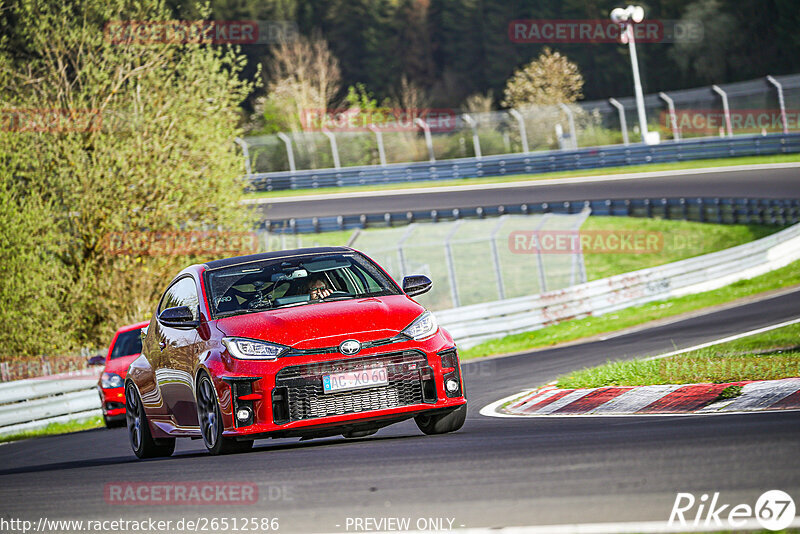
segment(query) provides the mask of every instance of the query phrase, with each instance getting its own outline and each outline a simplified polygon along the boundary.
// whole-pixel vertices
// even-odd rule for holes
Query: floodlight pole
[[[647,143],[647,132],[648,134],[646,115],[645,111],[643,94],[640,77],[633,28],[632,24],[626,24],[626,30],[628,37],[628,41],[633,73],[635,94],[637,106],[638,118],[643,142]]]
[[[644,17],[644,10],[639,6],[629,5],[626,9],[618,8],[611,11],[611,18],[613,22],[619,23],[624,31],[623,38],[623,42],[627,41],[632,67],[634,82],[635,97],[641,134],[643,142],[647,143],[648,132],[642,87],[640,78],[633,26],[634,22],[641,22]]]

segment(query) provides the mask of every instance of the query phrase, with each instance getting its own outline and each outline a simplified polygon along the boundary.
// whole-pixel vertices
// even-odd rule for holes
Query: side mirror
[[[403,278],[402,287],[404,292],[409,296],[414,296],[422,294],[430,290],[432,286],[432,281],[427,277],[423,275],[411,275]]]
[[[164,309],[158,317],[158,321],[163,325],[168,327],[183,328],[191,328],[199,326],[199,321],[195,319],[190,308],[186,305]]]
[[[87,365],[92,366],[104,366],[105,364],[106,357],[102,355],[97,355],[90,357],[87,361]]]

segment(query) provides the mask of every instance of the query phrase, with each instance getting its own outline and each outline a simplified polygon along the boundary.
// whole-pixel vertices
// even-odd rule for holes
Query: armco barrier
[[[572,150],[537,152],[411,163],[347,167],[336,169],[302,170],[252,174],[247,176],[252,190],[261,191],[366,185],[536,173],[658,163],[665,163],[703,159],[782,154],[800,152],[800,133],[754,135],[665,142],[657,145],[613,145]]]
[[[99,395],[96,388],[97,376],[61,376],[61,377],[19,380],[0,384],[0,435],[14,434],[43,428],[52,423],[66,422],[101,415]]]
[[[565,289],[541,294],[467,306],[435,312],[438,322],[449,330],[459,345],[466,348],[486,340],[520,332],[531,331],[566,320],[602,314],[653,301],[716,289],[733,282],[766,273],[800,259],[800,224],[756,241],[721,251],[664,265],[593,281]]]
[[[420,222],[450,221],[465,218],[498,217],[504,215],[527,215],[549,213],[578,213],[587,208],[596,216],[622,216],[688,220],[726,224],[770,224],[785,225],[800,222],[800,200],[786,199],[718,198],[684,198],[626,199],[532,203],[492,206],[458,208],[443,210],[420,210],[325,217],[295,218],[263,221],[260,227],[272,233],[313,233],[377,227],[388,227]]]

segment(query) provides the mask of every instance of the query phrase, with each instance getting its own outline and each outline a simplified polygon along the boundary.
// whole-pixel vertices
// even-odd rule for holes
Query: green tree
[[[538,58],[522,68],[517,70],[508,81],[504,93],[503,105],[509,107],[518,107],[532,105],[556,105],[560,103],[572,103],[581,98],[584,81],[576,64],[558,52],[545,47],[543,52]]]
[[[233,49],[196,42],[140,42],[111,38],[105,23],[123,20],[169,21],[170,13],[159,0],[139,2],[88,0],[76,5],[30,0],[18,0],[3,11],[2,25],[9,33],[0,45],[0,100],[5,108],[62,113],[66,125],[42,130],[22,126],[7,133],[17,140],[12,146],[0,142],[0,178],[21,193],[21,203],[34,198],[52,207],[53,216],[43,212],[46,222],[60,233],[58,256],[70,286],[61,303],[73,329],[58,339],[61,344],[104,344],[118,324],[147,318],[160,291],[179,267],[214,254],[149,256],[116,250],[108,237],[120,233],[186,232],[207,229],[238,231],[250,228],[252,217],[237,205],[243,191],[241,155],[232,141],[238,134],[239,105],[253,88],[238,78],[244,59]],[[3,345],[3,352],[17,349]]]
[[[55,352],[64,348],[61,342],[63,330],[68,323],[62,305],[69,286],[67,273],[58,257],[60,246],[52,221],[54,216],[49,205],[36,195],[23,192],[5,176],[0,185],[0,278],[3,282],[0,286],[0,321],[7,327],[0,330],[0,355],[22,357]],[[7,132],[0,132],[0,144],[19,150],[19,140]],[[8,153],[3,153],[0,164],[4,166],[10,164]]]

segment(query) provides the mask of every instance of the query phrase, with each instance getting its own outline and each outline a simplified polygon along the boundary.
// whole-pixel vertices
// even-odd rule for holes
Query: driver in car
[[[311,300],[320,300],[329,296],[334,292],[329,288],[325,279],[321,277],[313,277],[308,284],[308,292]]]

